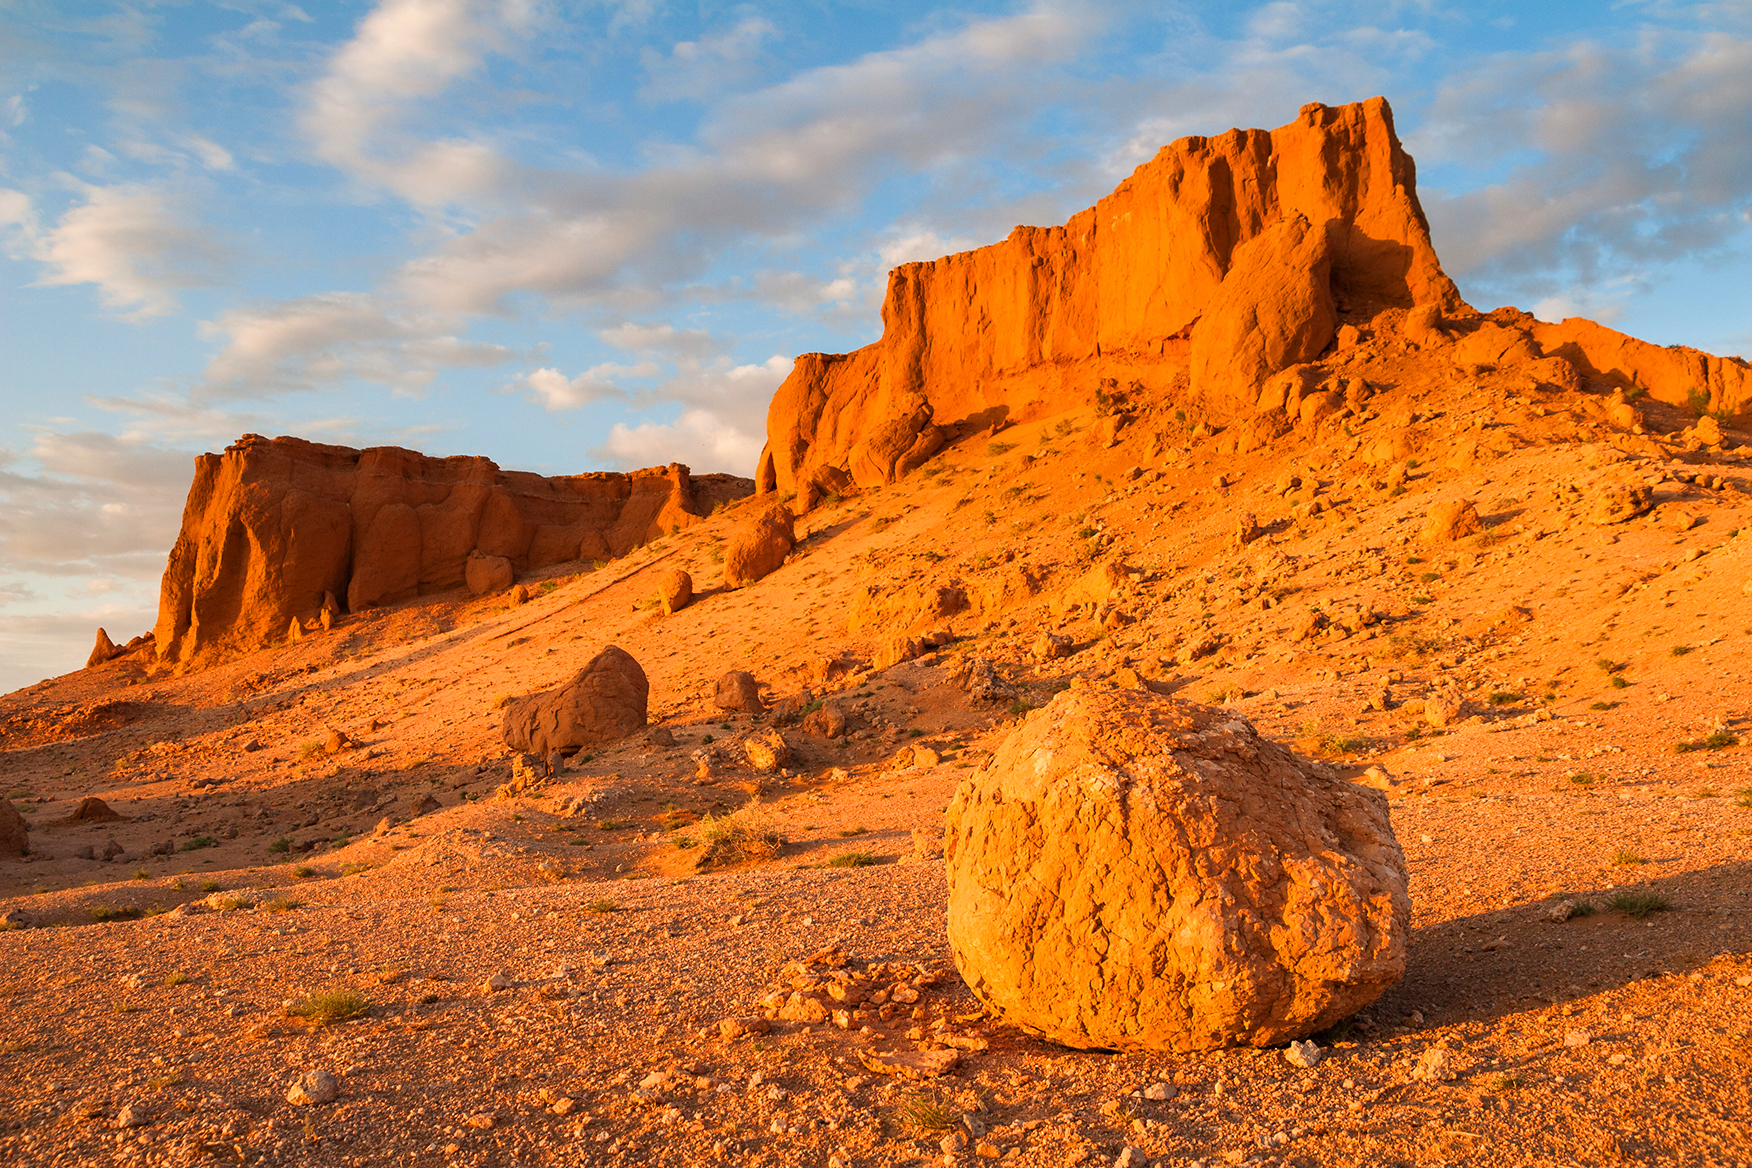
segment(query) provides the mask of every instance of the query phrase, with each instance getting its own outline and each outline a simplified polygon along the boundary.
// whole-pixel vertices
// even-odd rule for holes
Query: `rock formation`
[[[1415,165],[1396,138],[1389,104],[1379,97],[1344,106],[1308,105],[1288,126],[1178,139],[1091,208],[1052,228],[1018,227],[1000,244],[893,269],[883,307],[883,338],[850,354],[803,354],[772,400],[756,483],[761,492],[797,492],[800,513],[822,496],[894,482],[951,442],[1007,421],[1025,421],[1096,401],[1122,387],[1158,399],[1173,395],[1233,427],[1243,454],[1272,440],[1249,416],[1267,379],[1329,350],[1387,311],[1394,331],[1417,345],[1450,345],[1460,365],[1512,367],[1525,373],[1528,386],[1640,388],[1658,401],[1733,414],[1752,407],[1752,365],[1679,347],[1661,348],[1578,318],[1550,325],[1508,308],[1483,317],[1465,303],[1439,264],[1415,190]]]
[[[714,704],[719,708],[738,712],[759,713],[765,708],[760,696],[758,682],[752,674],[745,671],[728,671],[717,680],[714,693]]]
[[[563,686],[512,700],[506,707],[502,737],[509,748],[545,759],[554,751],[567,751],[612,741],[643,729],[647,722],[649,686],[645,673],[633,656],[612,644],[601,651]]]
[[[1403,974],[1410,913],[1405,863],[1381,794],[1326,774],[1260,737],[1244,718],[1140,690],[1064,693],[1007,738],[987,767],[960,786],[947,814],[948,938],[965,981],[1004,1021],[1051,1041],[1077,1048],[1187,1051],[1280,1044],[1327,1027],[1372,1001]]]
[[[0,798],[0,856],[16,857],[27,854],[29,849],[28,839],[29,833],[28,824],[9,798]]]
[[[1331,306],[1361,309],[1431,303],[1457,311],[1463,302],[1438,262],[1415,191],[1415,164],[1401,148],[1384,98],[1340,107],[1306,105],[1295,121],[1274,131],[1236,129],[1214,138],[1188,137],[1165,147],[1107,197],[1058,228],[1017,227],[1003,243],[893,270],[885,302],[883,339],[848,355],[804,354],[773,399],[757,482],[761,491],[830,490],[892,482],[955,435],[1009,419],[1035,418],[1091,399],[1106,377],[1164,389],[1186,370],[1201,327],[1208,327],[1204,349],[1214,352],[1253,315],[1269,325],[1251,374],[1324,347],[1332,339]],[[1227,375],[1191,387],[1225,412],[1251,404],[1252,395]],[[1296,269],[1311,261],[1315,275]]]
[[[515,573],[577,559],[609,559],[698,520],[716,504],[749,494],[751,483],[729,475],[692,476],[685,466],[555,477],[507,471],[483,457],[433,458],[393,446],[360,450],[288,439],[246,435],[222,454],[198,457],[180,534],[163,577],[155,636],[159,660],[180,665],[204,664],[270,644],[286,634],[291,623],[318,615],[327,592],[344,598],[348,611],[462,587],[471,554],[503,558]]]
[[[664,574],[659,581],[659,593],[658,600],[665,615],[671,615],[687,607],[693,600],[693,580],[689,573],[680,569],[671,569]]]

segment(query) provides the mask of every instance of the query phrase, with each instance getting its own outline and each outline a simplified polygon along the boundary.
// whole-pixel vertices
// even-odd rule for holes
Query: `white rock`
[[[339,1096],[339,1083],[331,1072],[313,1069],[292,1083],[286,1095],[287,1101],[296,1105],[326,1104],[333,1101]]]
[[[1285,1059],[1292,1065],[1303,1068],[1313,1068],[1320,1062],[1324,1053],[1318,1045],[1309,1039],[1305,1041],[1292,1041],[1285,1051]]]
[[[135,1104],[128,1104],[121,1109],[115,1121],[115,1127],[120,1128],[130,1128],[148,1125],[153,1121],[150,1114],[143,1106]]]
[[[1126,1145],[1113,1161],[1114,1168],[1147,1168],[1149,1161],[1148,1156],[1139,1149],[1130,1145]]]
[[[1177,1088],[1171,1084],[1159,1081],[1152,1083],[1145,1087],[1142,1093],[1145,1099],[1158,1102],[1173,1100],[1177,1095]]]

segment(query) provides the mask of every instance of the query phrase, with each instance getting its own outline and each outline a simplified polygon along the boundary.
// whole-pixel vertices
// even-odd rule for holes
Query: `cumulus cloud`
[[[580,408],[597,401],[628,396],[628,391],[617,382],[617,378],[649,378],[659,374],[662,368],[653,362],[643,362],[635,365],[601,363],[569,379],[556,368],[541,368],[524,376],[522,383],[528,387],[530,400],[538,401],[549,411]]]
[[[1587,289],[1646,274],[1651,266],[1720,253],[1745,232],[1752,203],[1752,40],[1721,33],[1690,35],[1651,33],[1627,48],[1585,42],[1549,52],[1504,57],[1445,83],[1413,145],[1427,158],[1452,160],[1502,177],[1480,188],[1452,195],[1426,189],[1422,195],[1445,266],[1470,284],[1534,295],[1584,297]]]
[[[16,191],[0,191],[0,224],[8,228],[9,252],[27,254],[47,268],[35,283],[48,286],[94,284],[104,305],[140,317],[171,314],[177,307],[177,291],[219,284],[232,257],[230,249],[216,239],[210,227],[201,226],[180,197],[164,189],[135,184],[82,187],[84,201],[68,209],[53,227],[43,228],[29,198]]]
[[[764,44],[779,33],[771,22],[761,17],[747,17],[728,30],[677,43],[666,54],[650,48],[643,50],[640,60],[648,78],[638,94],[649,102],[708,98],[753,78]]]
[[[699,473],[730,473],[751,477],[764,444],[764,432],[731,421],[710,409],[687,408],[672,423],[645,422],[634,426],[616,422],[604,443],[592,450],[591,454],[613,466],[629,469],[680,461]]]
[[[205,370],[204,393],[231,396],[255,396],[359,380],[384,385],[400,393],[422,392],[446,366],[492,367],[519,355],[507,346],[465,340],[448,331],[453,323],[432,316],[407,313],[374,294],[337,292],[313,295],[252,308],[230,310],[201,326],[204,335],[224,342]]]

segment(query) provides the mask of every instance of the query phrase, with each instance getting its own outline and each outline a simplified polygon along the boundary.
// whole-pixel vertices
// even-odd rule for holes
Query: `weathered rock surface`
[[[247,434],[223,453],[199,456],[177,541],[162,579],[155,642],[160,661],[199,666],[266,646],[287,635],[291,622],[320,615],[326,593],[342,599],[351,611],[463,586],[471,553],[506,559],[514,573],[576,559],[609,559],[698,520],[716,504],[749,494],[751,482],[728,475],[693,476],[680,464],[640,471],[552,477],[503,470],[485,457],[436,458],[393,447],[357,449]]]
[[[781,566],[795,545],[794,519],[789,509],[782,505],[767,507],[736,532],[729,541],[725,551],[724,579],[729,588],[741,587],[763,578]]]
[[[465,561],[465,581],[470,592],[477,596],[504,591],[514,583],[514,570],[508,557],[493,555],[487,555],[477,550],[470,552]]]
[[[28,851],[28,825],[10,799],[0,798],[0,856],[22,856]]]
[[[100,627],[97,631],[95,639],[94,647],[86,663],[86,668],[90,668],[108,661],[120,654],[122,650],[112,642],[104,628]]]
[[[1070,1047],[1183,1051],[1280,1044],[1323,1029],[1373,1000],[1403,975],[1410,910],[1405,863],[1382,794],[1330,776],[1260,737],[1245,720],[1220,710],[1139,691],[1073,691],[1061,695],[1009,736],[986,768],[961,785],[949,809],[945,833],[949,939],[964,980],[1005,1022]]]
[[[745,671],[729,671],[722,675],[716,683],[714,694],[714,704],[721,709],[750,713],[757,713],[765,709],[760,697],[758,682],[752,674]]]
[[[1424,542],[1450,542],[1478,533],[1483,528],[1474,503],[1469,500],[1457,499],[1444,501],[1431,506],[1420,533],[1420,539]]]
[[[1335,301],[1356,305],[1462,307],[1459,294],[1439,265],[1415,191],[1415,166],[1398,141],[1384,98],[1338,107],[1309,105],[1287,126],[1181,139],[1165,147],[1104,199],[1058,228],[1018,227],[1001,243],[928,262],[901,265],[892,272],[883,309],[883,339],[848,355],[804,354],[770,403],[767,444],[756,475],[759,490],[811,494],[893,482],[955,436],[986,430],[998,419],[1026,420],[1090,401],[1105,378],[1163,390],[1188,367],[1188,329],[1209,327],[1211,342],[1235,332],[1250,302],[1275,333],[1253,355],[1249,379],[1285,356],[1331,340],[1330,305]],[[1325,291],[1282,263],[1302,247],[1322,253],[1330,268]],[[1193,389],[1221,406],[1235,386],[1225,375],[1206,388],[1195,375]],[[1294,303],[1261,301],[1276,281],[1298,285]],[[1279,238],[1248,255],[1245,244],[1268,233]],[[1289,247],[1290,226],[1298,217],[1309,225]],[[1222,301],[1223,325],[1200,323]]]
[[[690,574],[680,569],[671,569],[660,578],[658,588],[658,598],[665,615],[670,615],[687,607],[693,600],[693,581]]]
[[[645,673],[633,656],[613,644],[603,649],[567,683],[546,691],[514,699],[507,705],[502,736],[507,747],[545,759],[552,751],[584,747],[612,741],[643,729],[647,722],[649,686]]]
[[[1596,498],[1590,513],[1591,522],[1600,525],[1609,525],[1624,522],[1647,513],[1653,508],[1653,493],[1647,486],[1639,484],[1622,484],[1605,487]]]

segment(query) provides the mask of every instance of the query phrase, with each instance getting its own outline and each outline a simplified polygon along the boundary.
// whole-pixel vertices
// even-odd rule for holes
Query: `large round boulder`
[[[507,557],[483,554],[477,550],[469,553],[464,563],[464,573],[466,585],[472,594],[478,596],[499,592],[509,588],[514,580],[513,566]]]
[[[680,569],[670,569],[658,581],[658,599],[665,615],[670,615],[688,606],[693,600],[693,582],[690,573]]]
[[[1265,740],[1239,715],[1141,691],[1063,693],[1009,736],[987,767],[962,784],[949,808],[945,838],[949,936],[955,960],[967,984],[1004,1022],[1073,1048],[1177,1051],[1280,1044],[1326,1028],[1371,1002],[1403,975],[1410,913],[1406,868],[1382,794],[1336,777]]]
[[[647,721],[649,685],[644,671],[629,653],[612,644],[601,651],[569,681],[553,689],[514,699],[507,705],[502,740],[511,750],[546,758],[552,751],[574,749],[612,741],[644,729]]]
[[[732,536],[725,551],[724,580],[727,586],[734,588],[755,582],[779,568],[795,546],[794,518],[788,507],[776,504],[762,512]]]

